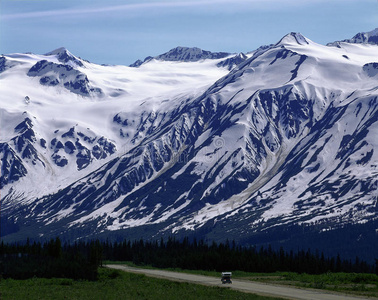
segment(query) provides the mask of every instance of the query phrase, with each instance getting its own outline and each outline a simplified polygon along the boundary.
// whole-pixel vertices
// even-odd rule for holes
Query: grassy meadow
[[[235,299],[246,300],[250,299],[259,300],[270,300],[279,298],[266,297],[234,291],[227,288],[217,287],[210,287],[193,284],[176,282],[160,279],[148,277],[143,275],[128,273],[122,271],[103,268],[99,268],[99,279],[96,281],[76,281],[71,279],[57,278],[48,279],[36,278],[23,280],[3,279],[0,282],[0,300],[15,299],[26,299],[30,300],[37,299],[68,299],[72,300],[77,299],[86,299],[90,300],[99,299],[115,299],[113,300],[126,299],[134,300],[143,299],[162,299],[166,300],[175,299],[191,299],[195,300],[202,299]]]

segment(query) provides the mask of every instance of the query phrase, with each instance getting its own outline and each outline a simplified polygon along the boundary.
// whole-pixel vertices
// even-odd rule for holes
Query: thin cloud
[[[254,5],[258,4],[258,8],[269,9],[269,6],[273,4],[278,5],[302,5],[317,2],[327,2],[324,0],[309,0],[305,1],[289,0],[286,1],[282,0],[204,0],[198,1],[151,2],[138,3],[121,5],[92,8],[63,9],[57,10],[40,11],[10,14],[4,14],[1,19],[6,20],[36,18],[53,17],[79,15],[84,15],[111,12],[145,12],[151,9],[167,8],[166,9],[202,7],[208,6],[227,5],[232,5],[233,9],[237,5]],[[271,9],[275,9],[278,7],[271,7]]]
[[[131,12],[140,11],[145,11],[149,9],[160,8],[172,8],[191,7],[195,7],[218,4],[229,3],[235,2],[236,1],[222,0],[209,0],[205,1],[192,1],[170,2],[150,2],[130,4],[92,8],[63,9],[58,10],[40,11],[3,15],[3,19],[16,19],[33,18],[48,17],[78,15],[94,14],[108,12],[114,12],[127,11]]]

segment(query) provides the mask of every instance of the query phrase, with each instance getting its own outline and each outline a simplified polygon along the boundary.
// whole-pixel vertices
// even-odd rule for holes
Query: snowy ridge
[[[210,59],[221,59],[227,57],[231,55],[230,53],[222,52],[212,52],[208,51],[195,47],[189,48],[191,47],[177,47],[165,53],[154,57],[150,56],[144,59],[144,61],[138,60],[129,66],[132,67],[137,67],[154,59],[159,61],[188,62],[196,62],[201,60]]]
[[[300,33],[291,32],[282,38],[275,46],[285,45],[292,44],[303,45],[310,44],[310,41]]]
[[[367,44],[378,45],[378,28],[375,29],[369,32],[363,32],[356,34],[353,38],[335,42],[327,44],[329,46],[339,46],[341,42],[348,43]]]
[[[193,47],[195,48],[181,47],[177,47],[173,49],[172,49],[168,52],[158,56],[154,58],[158,60],[169,61],[183,61],[185,62],[196,61],[204,59],[217,59],[224,58],[230,55],[231,54],[223,52],[215,53],[211,53],[213,52],[203,50],[199,48]]]
[[[2,168],[1,185],[5,215],[17,219],[21,227],[24,222],[32,222],[46,236],[55,234],[83,236],[94,236],[122,230],[135,234],[142,229],[148,237],[199,230],[221,235],[225,228],[232,237],[244,237],[276,227],[298,224],[328,228],[350,224],[369,222],[376,219],[378,172],[377,134],[378,126],[377,46],[347,43],[339,47],[322,46],[297,33],[290,33],[274,44],[260,48],[246,55],[212,54],[196,48],[179,47],[135,67],[100,66],[80,60],[83,65],[73,65],[72,56],[66,49],[59,49],[44,56],[15,54],[4,57],[4,69],[0,74],[2,94],[7,95],[1,100],[2,126],[0,149]],[[18,85],[26,87],[20,91]]]
[[[47,56],[56,56],[59,62],[63,63],[64,64],[68,64],[74,67],[77,66],[82,67],[84,66],[83,61],[79,58],[78,58],[68,51],[66,48],[62,47],[52,51],[45,54]]]
[[[41,79],[39,81],[41,85],[51,86],[55,86],[61,84],[67,89],[72,92],[84,96],[88,96],[93,93],[102,94],[101,88],[96,88],[90,87],[88,79],[86,75],[70,66],[65,64],[58,64],[44,60],[43,60],[38,62],[28,71],[27,75],[31,77],[38,77]],[[57,58],[60,60],[60,56]]]

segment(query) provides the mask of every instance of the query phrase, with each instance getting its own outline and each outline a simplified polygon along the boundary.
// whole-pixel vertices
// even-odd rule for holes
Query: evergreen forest
[[[144,240],[125,240],[121,242],[99,241],[81,241],[73,243],[63,243],[58,237],[45,243],[28,241],[23,244],[0,244],[0,276],[4,278],[25,279],[34,277],[47,278],[64,278],[96,280],[98,275],[98,267],[102,265],[103,261],[128,261],[141,266],[146,265],[158,268],[177,268],[195,270],[218,271],[241,271],[250,272],[269,273],[277,271],[316,274],[331,272],[360,273],[378,273],[378,259],[373,266],[357,257],[353,260],[344,259],[338,255],[334,257],[326,257],[322,252],[309,250],[311,249],[286,252],[282,247],[276,251],[270,247],[246,247],[238,246],[234,241],[222,243],[207,243],[203,240],[185,238],[179,241],[173,237],[163,240],[148,241]]]

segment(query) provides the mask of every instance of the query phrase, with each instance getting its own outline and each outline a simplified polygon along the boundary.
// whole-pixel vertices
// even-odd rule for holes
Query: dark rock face
[[[128,124],[128,119],[123,117],[119,112],[118,114],[116,114],[113,118],[113,122],[117,123],[123,126],[127,126]]]
[[[68,162],[67,158],[63,156],[63,157],[56,153],[55,152],[52,156],[53,161],[54,161],[57,166],[62,167],[66,166],[68,163]]]
[[[65,141],[65,148],[64,148],[66,153],[68,154],[72,154],[76,151],[76,147],[75,146],[71,141],[67,141],[66,143]]]
[[[41,137],[40,142],[41,147],[45,148],[46,150],[46,140],[42,138]]]
[[[95,91],[89,88],[89,81],[86,75],[82,74],[78,74],[73,81],[66,82],[64,83],[64,87],[71,91],[75,93],[87,95],[92,91]]]
[[[34,130],[31,128],[33,127],[31,119],[27,117],[24,121],[19,124],[15,127],[15,132],[19,134],[12,139],[14,144],[16,151],[21,154],[21,158],[30,160],[34,164],[36,164],[38,160],[40,163],[44,164],[39,158],[38,153],[34,146],[35,141],[36,143],[36,138]]]
[[[79,142],[78,141],[75,143],[76,149],[77,147],[78,152],[76,156],[77,169],[80,170],[85,168],[90,164],[91,160],[91,151],[84,146]]]
[[[189,62],[198,61],[204,59],[218,59],[226,57],[230,55],[230,53],[222,52],[215,52],[206,51],[196,47],[192,48],[186,47],[177,47],[172,49],[166,53],[155,57],[155,58],[159,60],[170,61],[180,61]]]
[[[205,59],[219,59],[224,58],[231,55],[230,53],[222,52],[212,52],[200,49],[195,47],[191,48],[187,47],[177,47],[165,53],[154,57],[149,56],[144,59],[144,61],[138,60],[129,66],[132,67],[138,67],[147,62],[153,59],[165,61],[174,61],[193,62]]]
[[[1,171],[0,182],[1,188],[8,184],[17,181],[22,177],[27,175],[27,165],[46,168],[46,154],[49,154],[53,163],[62,168],[67,166],[71,161],[77,165],[77,169],[81,170],[89,166],[92,161],[104,159],[116,152],[116,145],[103,136],[89,136],[81,132],[76,132],[75,127],[70,128],[67,132],[59,135],[59,130],[54,131],[55,137],[48,142],[43,138],[37,137],[31,118],[25,117],[14,129],[15,136],[8,142],[4,143],[0,143]]]
[[[6,58],[6,57],[1,55],[0,58],[0,73],[1,73],[15,66],[16,64],[17,66],[17,62],[11,61]]]
[[[77,65],[81,67],[83,67],[84,66],[82,62],[78,59],[72,55],[66,50],[67,51],[62,51],[58,56],[58,60],[63,63],[67,63],[71,61],[75,63]]]
[[[0,59],[0,73],[2,73],[7,68],[6,63],[7,61],[5,57],[3,56],[1,56]]]
[[[82,61],[70,53],[66,48],[62,47],[46,54],[47,55],[56,55],[59,61],[64,64],[71,63],[72,63],[77,66],[82,67],[84,67],[84,65]]]
[[[227,59],[217,64],[218,67],[225,67],[229,70],[232,70],[234,67],[239,65],[247,60],[247,56],[243,53],[241,53],[233,57]]]
[[[56,86],[62,84],[65,88],[74,93],[84,96],[88,96],[92,94],[102,94],[101,89],[92,87],[90,86],[90,82],[85,74],[75,69],[69,65],[58,64],[45,60],[43,60],[38,62],[28,71],[27,75],[31,77],[40,77],[40,84],[48,86]]]
[[[94,159],[99,160],[107,158],[110,155],[116,152],[116,145],[104,137],[89,136],[82,132],[76,130],[74,126],[67,131],[60,136],[58,136],[52,139],[50,143],[50,149],[53,150],[52,159],[58,166],[63,167],[69,163],[70,158],[76,162],[77,168],[79,170],[86,169]]]
[[[378,29],[376,29],[374,35],[373,32],[367,33],[359,33],[354,36],[351,40],[351,42],[358,43],[366,43],[371,44],[378,45]]]
[[[26,175],[27,171],[23,164],[22,160],[12,148],[6,143],[0,143],[0,153],[2,153],[1,164],[0,188],[2,188],[7,184],[17,181],[22,177]]]
[[[143,64],[143,61],[138,59],[138,60],[133,63],[128,66],[130,67],[138,67]]]
[[[37,141],[34,130],[32,129],[33,125],[30,118],[26,117],[22,122],[17,125],[14,129],[16,136],[13,137],[9,143],[0,143],[0,154],[2,154],[1,165],[1,171],[0,182],[1,188],[7,184],[18,180],[27,174],[27,170],[23,163],[29,162],[34,165],[38,163],[44,166],[44,164],[40,159],[37,151],[34,145]]]
[[[374,63],[369,63],[364,65],[363,67],[363,71],[370,77],[374,77],[378,75],[378,63],[376,62],[372,62]]]
[[[143,61],[139,60],[138,60],[129,66],[132,67],[138,67],[147,62],[151,61],[154,58],[151,56],[146,57]]]
[[[64,138],[68,137],[73,138],[75,137],[75,129],[73,126],[69,131],[61,135],[63,136],[60,137]]]
[[[362,32],[358,33],[350,39],[346,39],[341,41],[338,41],[327,44],[327,46],[339,46],[340,42],[352,43],[363,44],[367,44],[378,45],[378,27],[374,30],[369,32]]]
[[[58,78],[52,77],[54,76],[45,76],[40,79],[40,82],[42,85],[55,86],[59,84],[59,82]]]

